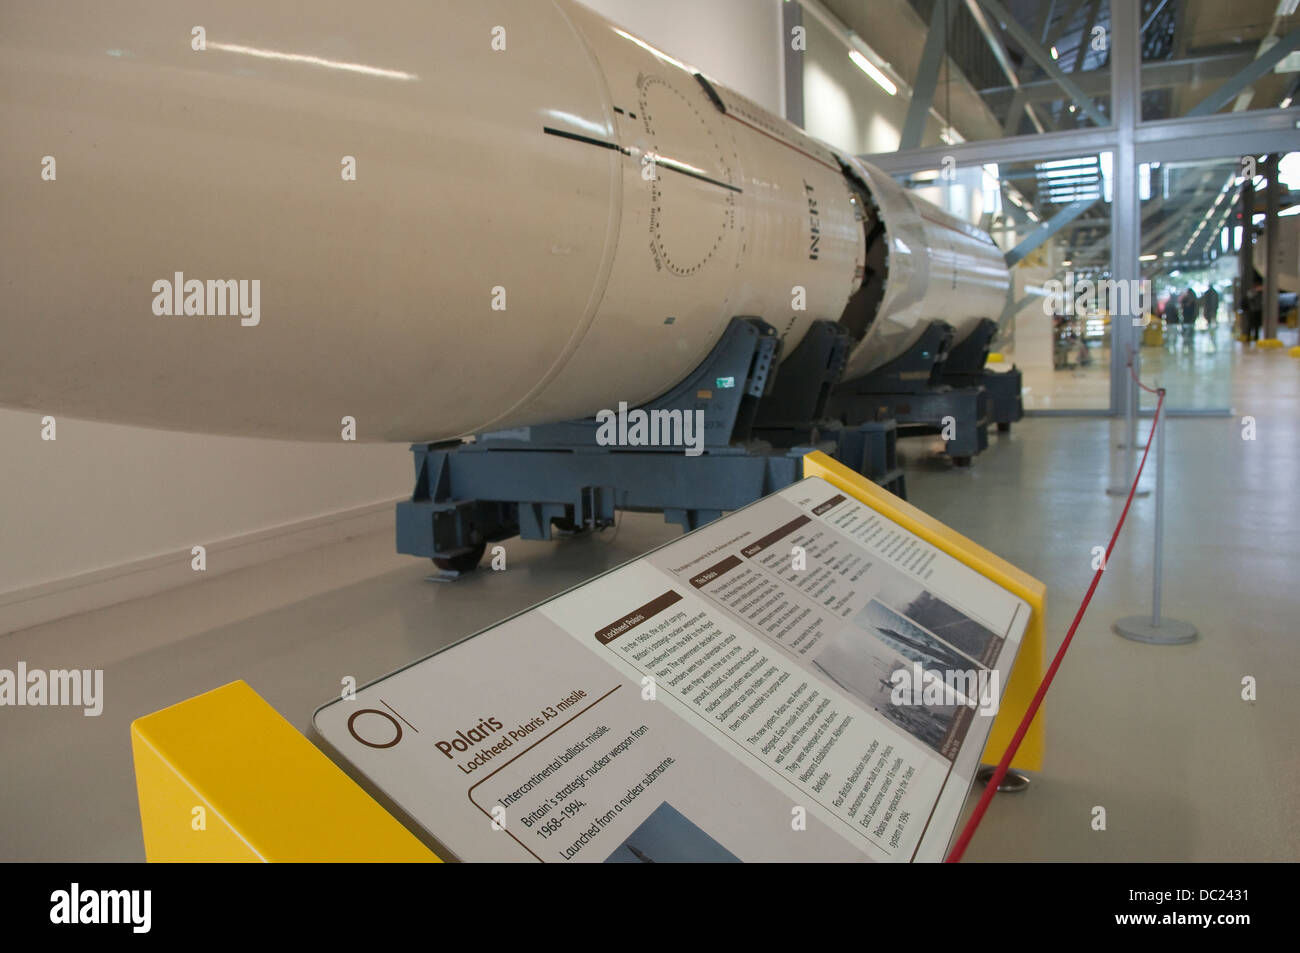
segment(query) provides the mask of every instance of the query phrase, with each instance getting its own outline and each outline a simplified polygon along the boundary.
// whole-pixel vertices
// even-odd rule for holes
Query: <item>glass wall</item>
[[[1139,174],[1146,183],[1141,208],[1141,260],[1143,280],[1150,283],[1152,304],[1140,344],[1143,378],[1168,389],[1169,406],[1185,410],[1226,410],[1231,404],[1234,343],[1235,287],[1241,230],[1237,225],[1241,178],[1237,175],[1238,159],[1234,157],[1220,160],[1186,162],[1175,159],[1142,166]],[[1143,406],[1154,406],[1154,395],[1144,394]]]
[[[1142,343],[1143,376],[1167,388],[1171,408],[1198,411],[1226,410],[1231,407],[1234,376],[1253,355],[1254,348],[1250,312],[1262,306],[1262,277],[1266,269],[1267,246],[1264,237],[1266,156],[1233,156],[1215,160],[1185,161],[1174,160],[1151,164],[1152,194],[1143,201],[1141,250],[1144,278],[1150,282],[1156,304]],[[1288,153],[1279,160],[1278,283],[1281,338],[1290,343],[1287,321],[1294,322],[1297,279],[1295,236],[1300,220],[1300,206],[1294,204],[1300,193],[1300,153]],[[1248,235],[1243,207],[1243,192],[1253,192]],[[1144,394],[1144,406],[1152,406],[1154,398]],[[1253,248],[1246,249],[1253,233]]]
[[[1023,372],[1025,409],[1035,411],[1108,410],[1110,401],[1109,378],[1111,315],[1107,296],[1086,293],[1091,283],[1098,286],[1110,277],[1110,205],[1113,195],[1111,156],[1107,153],[1029,162],[991,163],[979,167],[957,168],[946,174],[936,169],[900,176],[901,182],[927,200],[986,230],[1013,262],[1011,295],[1001,318],[1002,329],[993,349],[1008,363],[1013,363]],[[1065,219],[1049,238],[1041,238],[1042,230],[1053,220]]]

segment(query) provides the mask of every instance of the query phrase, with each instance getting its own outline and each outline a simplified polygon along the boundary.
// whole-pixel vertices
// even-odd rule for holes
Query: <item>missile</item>
[[[947,320],[962,338],[980,318],[1001,314],[1009,277],[989,236],[910,194],[881,171],[827,145],[571,0],[489,0],[473,3],[393,2],[366,7],[322,2],[305,17],[250,0],[212,4],[184,0],[167,4],[6,4],[0,11],[0,186],[7,223],[1,248],[0,406],[166,429],[302,440],[338,440],[342,417],[352,417],[359,440],[432,442],[503,428],[585,417],[623,402],[635,407],[670,390],[702,362],[735,315],[759,316],[778,329],[788,356],[815,320],[839,321],[855,338],[845,377],[865,374],[903,351],[931,319]]]

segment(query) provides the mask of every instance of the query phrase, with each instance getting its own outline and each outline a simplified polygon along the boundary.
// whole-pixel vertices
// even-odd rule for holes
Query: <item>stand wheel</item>
[[[485,541],[478,544],[467,553],[452,557],[433,557],[432,561],[437,568],[444,571],[460,573],[467,573],[475,569],[485,553],[487,543]]]
[[[969,456],[955,456],[951,459],[955,467],[970,467],[972,458]]]
[[[576,535],[584,533],[588,531],[588,527],[577,525],[574,520],[566,517],[553,519],[552,524],[553,528],[565,534]]]
[[[1010,432],[1011,428],[1011,422],[997,422],[997,428],[998,432],[1005,433]]]

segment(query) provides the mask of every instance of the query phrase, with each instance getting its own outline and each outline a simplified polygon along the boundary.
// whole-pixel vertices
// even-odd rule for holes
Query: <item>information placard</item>
[[[472,861],[614,862],[848,860],[902,861],[943,859],[1031,612],[1028,603],[819,478],[808,478],[365,687],[318,710],[314,723],[321,738],[389,800],[442,855]]]

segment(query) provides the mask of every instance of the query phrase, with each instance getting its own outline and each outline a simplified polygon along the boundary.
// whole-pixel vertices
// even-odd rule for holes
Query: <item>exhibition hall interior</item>
[[[185,2],[0,6],[0,329],[0,862],[1280,862],[1300,858],[1300,695],[1287,686],[1300,658],[1300,337],[1300,14],[1295,0],[507,0],[307,5]]]

